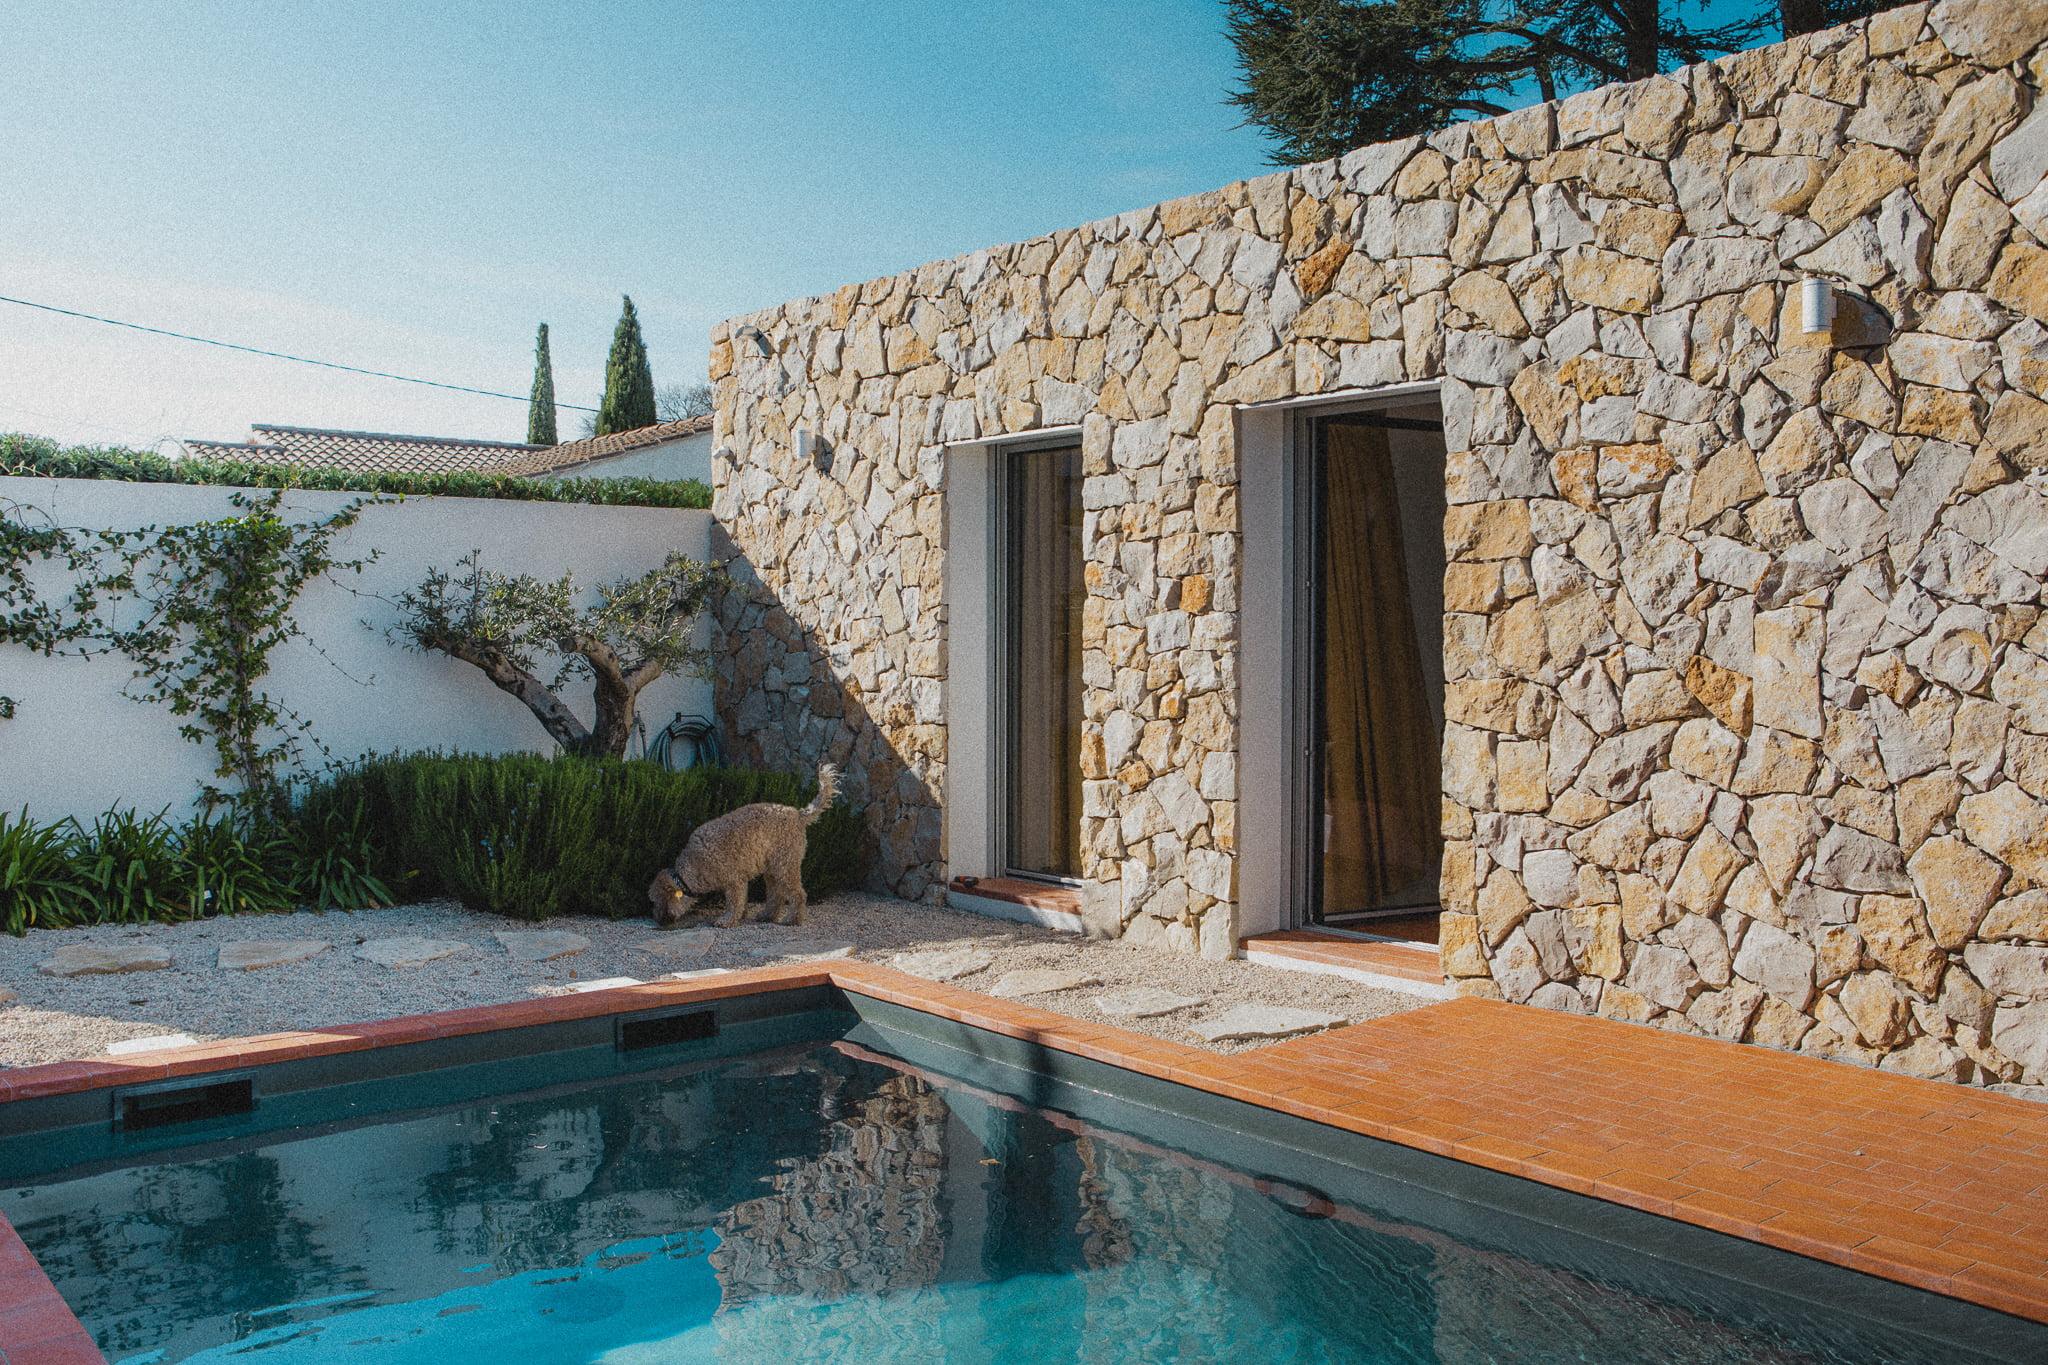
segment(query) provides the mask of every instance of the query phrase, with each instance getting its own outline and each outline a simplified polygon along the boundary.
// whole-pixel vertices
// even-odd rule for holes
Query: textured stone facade
[[[1943,0],[1757,52],[1392,144],[791,304],[716,334],[718,514],[750,579],[722,612],[732,645],[719,686],[740,753],[776,764],[847,758],[874,813],[884,884],[923,897],[944,879],[946,621],[940,607],[948,443],[1080,423],[1087,471],[1086,870],[1097,925],[1188,949],[1234,940],[1240,476],[1237,404],[1414,381],[1441,380],[1448,460],[1443,966],[1462,989],[1961,1079],[2048,1082],[2048,265],[2048,4]],[[1832,281],[1840,306],[1831,335],[1801,331],[1799,280]],[[823,440],[799,460],[798,428]]]

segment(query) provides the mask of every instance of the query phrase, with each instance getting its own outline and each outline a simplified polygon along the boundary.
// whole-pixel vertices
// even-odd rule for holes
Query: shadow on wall
[[[714,615],[726,647],[717,651],[714,704],[727,754],[736,763],[806,773],[825,761],[842,768],[844,794],[865,811],[869,889],[936,904],[944,892],[944,851],[938,771],[923,776],[892,737],[913,734],[918,725],[907,702],[896,702],[877,717],[862,698],[876,690],[879,679],[862,679],[851,657],[835,661],[811,631],[790,614],[722,525],[713,524],[713,557],[725,565],[734,585],[717,604]]]

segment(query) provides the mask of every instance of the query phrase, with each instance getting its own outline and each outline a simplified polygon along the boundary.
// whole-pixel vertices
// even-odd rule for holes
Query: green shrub
[[[666,481],[644,478],[548,480],[470,472],[438,473],[378,473],[333,469],[315,469],[202,458],[170,459],[153,452],[116,447],[66,447],[46,438],[20,434],[0,434],[0,473],[12,475],[412,495],[708,509],[711,490],[699,480]]]
[[[180,854],[188,886],[187,917],[209,917],[226,914],[275,913],[296,908],[291,841],[283,829],[273,822],[226,815],[215,818],[197,817],[180,831]]]
[[[69,822],[38,824],[25,809],[15,817],[0,811],[0,929],[18,936],[31,927],[59,928],[90,922],[94,903],[75,854],[75,827]]]
[[[90,892],[94,922],[138,923],[189,918],[191,885],[181,853],[179,834],[162,812],[146,817],[128,809],[104,813],[88,826],[74,822],[73,851],[75,870]]]
[[[789,775],[728,768],[697,768],[675,773],[642,760],[524,755],[413,754],[365,760],[303,796],[298,819],[361,820],[376,856],[369,871],[407,898],[445,897],[521,920],[567,914],[627,917],[646,913],[645,888],[656,872],[671,862],[698,824],[755,800],[802,804],[815,792],[812,782]],[[807,892],[817,899],[860,882],[863,871],[863,835],[858,813],[842,801],[811,827],[804,869]]]
[[[324,911],[386,906],[396,903],[392,892],[373,870],[378,861],[368,817],[361,808],[331,805],[318,810],[295,813],[284,826],[290,849],[289,863],[292,870],[292,891],[297,901],[309,908]]]

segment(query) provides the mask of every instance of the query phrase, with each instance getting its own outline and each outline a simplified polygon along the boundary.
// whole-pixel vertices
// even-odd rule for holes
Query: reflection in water
[[[309,1136],[254,1138],[241,1150],[0,1192],[2,1208],[115,1360],[408,1361],[609,1361],[1196,1361],[1203,1360],[1815,1362],[1911,1359],[1836,1322],[1729,1324],[1698,1305],[1656,1301],[1353,1208],[1307,1219],[1246,1176],[819,1044],[673,1075],[641,1077]]]

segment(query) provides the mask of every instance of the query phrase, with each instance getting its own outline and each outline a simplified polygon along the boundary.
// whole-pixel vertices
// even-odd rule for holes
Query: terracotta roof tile
[[[709,414],[547,447],[535,448],[533,453],[513,462],[502,471],[509,474],[530,475],[551,472],[709,431],[714,423]]]
[[[373,473],[437,473],[470,472],[525,477],[554,471],[710,430],[712,418],[703,416],[552,446],[380,433],[252,424],[250,440],[241,444],[188,438],[183,444],[195,455],[255,463]]]

